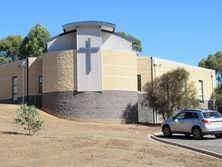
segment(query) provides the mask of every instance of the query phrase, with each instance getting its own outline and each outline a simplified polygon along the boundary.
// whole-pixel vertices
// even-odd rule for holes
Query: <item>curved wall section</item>
[[[76,33],[74,32],[70,33],[69,33],[56,36],[50,39],[47,43],[47,51],[50,52],[60,51],[65,50],[76,49]]]
[[[68,51],[53,52],[47,53],[43,56],[43,82],[42,109],[56,116],[68,119],[82,118],[85,119],[113,119],[124,120],[130,113],[132,108],[136,106],[137,107],[138,98],[137,89],[137,81],[136,77],[137,71],[136,64],[137,66],[136,54],[132,52],[122,52],[106,50],[102,50],[103,80],[103,91],[91,91],[77,92],[77,74],[76,70],[77,62],[77,54],[75,50],[70,50]],[[137,113],[132,118],[137,121]]]
[[[43,57],[43,63],[42,67],[43,67],[42,71],[43,75],[43,93],[51,92],[70,91],[76,90],[77,85],[76,76],[76,51],[74,50],[69,50],[67,51],[54,52],[46,53]]]
[[[84,92],[69,91],[65,92],[61,92],[43,93],[43,109],[51,114],[62,118],[71,119],[79,118],[94,119],[120,119],[124,120],[124,119],[130,111],[133,106],[137,105],[138,97],[137,92],[133,91],[114,91],[92,92]],[[133,119],[137,120],[137,115],[135,115]]]

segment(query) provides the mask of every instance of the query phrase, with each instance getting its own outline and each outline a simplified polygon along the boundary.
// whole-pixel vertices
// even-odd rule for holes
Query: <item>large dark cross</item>
[[[77,51],[82,52],[86,52],[86,74],[89,74],[91,71],[91,53],[95,53],[98,52],[99,48],[100,47],[91,47],[91,40],[89,37],[88,40],[85,41],[85,48],[79,48],[79,50]]]

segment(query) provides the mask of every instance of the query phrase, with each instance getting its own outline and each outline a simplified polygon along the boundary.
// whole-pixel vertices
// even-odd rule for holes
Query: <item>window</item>
[[[198,114],[193,112],[186,112],[185,118],[188,119],[199,118]]]
[[[184,119],[185,117],[185,112],[181,112],[183,113],[179,113],[179,114],[175,116],[175,119]]]
[[[18,82],[17,84],[18,81],[17,76],[13,76],[15,77],[12,77],[12,103],[17,103],[18,98],[17,93],[17,86]]]
[[[43,80],[42,76],[39,76],[39,81],[38,79],[39,83],[38,82],[39,85],[39,93],[42,94],[42,86]]]
[[[142,90],[141,85],[141,75],[137,75],[137,79],[138,87],[138,91],[141,91]]]
[[[203,113],[204,118],[222,118],[222,117],[219,112],[205,112],[207,113]]]
[[[203,103],[204,101],[203,88],[203,81],[201,80],[199,80],[198,85],[199,97],[199,101]]]

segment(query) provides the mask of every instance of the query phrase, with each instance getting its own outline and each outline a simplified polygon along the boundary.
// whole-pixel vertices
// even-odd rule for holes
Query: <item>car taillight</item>
[[[211,121],[206,120],[202,120],[202,122],[206,124],[207,123],[211,123]]]

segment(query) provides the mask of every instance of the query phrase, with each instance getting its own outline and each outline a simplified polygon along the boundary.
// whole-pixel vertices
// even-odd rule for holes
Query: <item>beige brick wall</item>
[[[102,50],[103,76],[103,90],[122,90],[137,91],[137,57],[135,52],[118,51],[106,50]]]
[[[0,100],[12,98],[12,78],[13,76],[17,76],[18,78],[18,96],[22,96],[22,68],[19,67],[22,61],[18,61],[16,62],[10,63],[8,64],[0,65]],[[25,72],[25,95],[26,93],[26,74],[26,69]]]
[[[68,51],[51,52],[44,54],[42,62],[43,62],[43,66],[42,70],[43,74],[43,93],[49,92],[68,91],[72,91],[77,89],[77,79],[76,64],[77,66],[76,51],[74,50],[70,50]],[[103,90],[124,90],[137,91],[137,81],[136,77],[137,67],[137,58],[135,52],[127,52],[106,50],[102,50],[102,60]]]
[[[151,59],[146,57],[137,57],[137,75],[141,75],[141,82],[142,90],[143,88],[147,82],[151,82]]]
[[[157,58],[154,58],[156,63],[155,70],[153,70],[155,77],[155,72],[156,70],[156,77],[160,77],[162,74],[175,69],[179,67],[185,68],[190,74],[190,76],[189,81],[194,83],[194,85],[198,90],[198,82],[199,80],[203,80],[204,98],[204,100],[210,100],[213,91],[213,87],[214,89],[216,85],[215,78],[215,71],[213,70],[197,67],[180,63],[166,60],[161,59]],[[151,75],[150,68],[147,67],[148,63],[146,62],[150,62],[150,57],[138,57],[137,62],[138,60],[138,74],[142,74],[142,88],[149,80],[150,82]],[[148,76],[143,76],[146,75]],[[213,78],[210,77],[212,76]]]
[[[36,58],[32,57],[34,58],[29,58],[29,95],[40,95],[39,90],[39,76],[42,76],[42,57]]]
[[[51,92],[68,91],[72,91],[77,89],[76,70],[76,59],[77,55],[75,50],[68,50],[66,51],[50,52],[43,55],[42,64],[43,84],[43,93]]]
[[[21,97],[22,95],[22,81],[23,77],[22,68],[19,67],[19,66],[23,60],[22,60],[8,64],[0,65],[0,100],[12,98],[12,78],[13,76],[17,76],[18,78],[18,87],[17,85],[18,91],[18,97]],[[34,58],[29,58],[29,95],[38,95],[39,93],[39,84],[38,77],[42,75],[42,58],[36,58],[32,57]],[[24,82],[25,87],[24,92],[26,97],[27,93],[27,69],[25,69],[25,84]]]

